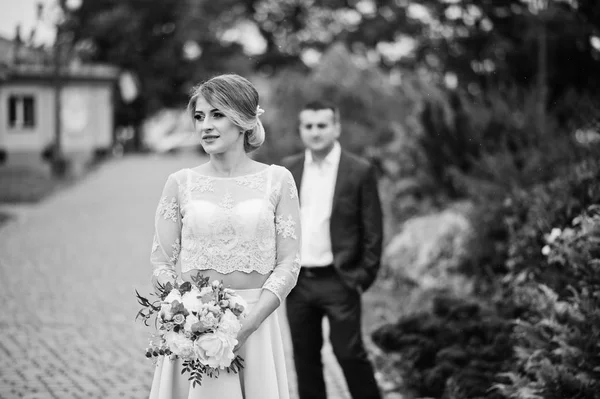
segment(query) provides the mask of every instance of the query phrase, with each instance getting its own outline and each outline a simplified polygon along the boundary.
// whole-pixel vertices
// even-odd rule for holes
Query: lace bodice
[[[225,274],[237,271],[270,274],[263,287],[273,292],[281,301],[290,291],[296,282],[300,267],[300,234],[298,193],[291,173],[283,167],[272,165],[262,171],[246,176],[230,178],[208,177],[189,169],[183,169],[169,176],[158,205],[155,220],[155,233],[152,248],[151,261],[154,266],[154,274],[168,273],[176,277],[175,266],[179,260],[182,272],[210,269]]]

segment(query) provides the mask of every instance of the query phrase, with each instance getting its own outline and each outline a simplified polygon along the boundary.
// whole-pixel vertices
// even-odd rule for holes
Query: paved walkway
[[[5,307],[0,314],[0,399],[25,398],[147,398],[154,366],[142,355],[147,341],[147,328],[133,320],[138,309],[133,290],[150,293],[150,269],[148,258],[151,244],[154,212],[162,186],[168,174],[181,168],[195,165],[203,161],[191,154],[171,157],[136,156],[110,162],[92,173],[82,182],[19,214],[14,220],[0,228],[0,302]],[[329,399],[347,399],[345,383],[330,348],[326,346],[324,353]],[[293,366],[289,365],[292,398],[296,398]],[[288,354],[290,350],[288,332],[284,331]]]

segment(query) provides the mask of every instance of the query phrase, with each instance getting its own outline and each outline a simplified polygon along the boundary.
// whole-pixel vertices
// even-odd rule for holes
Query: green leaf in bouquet
[[[209,277],[205,277],[200,273],[198,272],[195,276],[191,276],[191,279],[194,284],[199,288],[201,288],[209,286],[210,279]]]
[[[210,367],[207,367],[206,370],[206,375],[210,377],[211,378],[218,378],[220,374],[220,373],[219,369]]]
[[[148,320],[150,317],[150,315],[146,313],[145,313],[143,309],[142,309],[138,311],[138,312],[135,319],[137,321],[138,318],[141,318],[146,326],[149,326],[148,321]]]
[[[146,326],[149,326],[148,321],[152,316],[154,314],[160,310],[159,301],[150,302],[148,299],[140,295],[136,289],[136,298],[138,302],[143,308],[139,310],[136,315],[135,320],[139,319],[141,318]]]
[[[157,302],[151,302],[146,298],[140,295],[138,291],[136,289],[136,297],[138,301],[139,304],[145,307],[152,309],[153,311],[157,311],[160,310],[160,307],[153,304]]]
[[[227,373],[232,373],[236,374],[240,372],[244,367],[244,359],[240,356],[238,355],[232,362],[230,366],[226,368]]]
[[[171,312],[172,310],[173,315],[179,314],[183,314],[183,316],[188,316],[189,312],[188,311],[182,303],[176,300],[175,299],[172,303]]]
[[[163,284],[159,282],[156,287],[158,292],[157,296],[161,299],[159,300],[164,300],[166,297],[174,287],[172,283],[170,282],[165,283],[167,284]]]
[[[192,285],[189,281],[186,281],[179,286],[179,290],[183,295],[186,291],[187,292],[191,291]]]
[[[236,307],[230,308],[230,309],[235,316],[238,317],[243,313],[243,309],[237,306]]]
[[[201,372],[195,372],[191,378],[193,378],[192,383],[192,385],[195,389],[196,385],[198,385],[200,386],[202,382],[202,377],[203,377]]]

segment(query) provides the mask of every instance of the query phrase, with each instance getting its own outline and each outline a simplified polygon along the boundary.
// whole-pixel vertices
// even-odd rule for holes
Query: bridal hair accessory
[[[256,112],[256,116],[259,117],[263,114],[264,114],[265,110],[260,107],[260,105],[257,105]]]

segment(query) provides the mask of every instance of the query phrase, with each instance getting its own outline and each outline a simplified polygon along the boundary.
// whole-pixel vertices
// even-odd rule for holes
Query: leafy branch
[[[201,273],[197,273],[195,276],[191,276],[192,281],[196,286],[200,288],[209,286],[210,282],[210,278],[208,277],[203,277]]]
[[[182,368],[181,372],[182,376],[186,372],[190,374],[188,380],[192,382],[192,386],[195,388],[196,384],[200,386],[202,382],[203,376],[206,371],[207,367],[197,360],[187,360],[182,363]]]
[[[141,318],[146,326],[149,326],[148,321],[156,312],[160,311],[160,300],[156,300],[151,302],[146,298],[140,295],[140,294],[136,289],[136,298],[138,302],[143,308],[139,310],[136,316],[135,320]]]
[[[204,374],[211,378],[218,378],[221,371],[219,368],[215,368],[204,365],[199,360],[185,360],[182,364],[181,374],[190,373],[189,381],[191,381],[193,386],[201,385]],[[244,367],[244,359],[238,355],[232,362],[230,366],[224,369],[228,373],[238,374]]]
[[[244,367],[244,359],[240,356],[238,355],[232,362],[230,366],[225,369],[227,373],[232,373],[236,374],[240,372]]]

